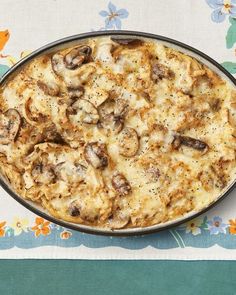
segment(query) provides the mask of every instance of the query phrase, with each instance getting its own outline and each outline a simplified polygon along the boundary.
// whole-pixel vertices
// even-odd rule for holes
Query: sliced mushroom
[[[114,114],[115,105],[115,101],[116,100],[108,98],[110,99],[108,99],[100,105],[98,109],[100,117],[102,118],[108,115],[113,114]]]
[[[73,217],[77,217],[80,216],[80,212],[81,208],[80,204],[76,201],[73,201],[69,206],[68,210],[70,215]]]
[[[103,169],[108,166],[108,157],[105,144],[97,143],[99,142],[91,142],[93,143],[88,143],[85,147],[84,151],[84,155],[87,162],[93,166],[94,168],[99,169],[97,168]]]
[[[116,173],[112,178],[112,185],[115,190],[119,193],[119,195],[123,196],[128,195],[131,191],[131,187],[128,181],[123,174],[119,173]]]
[[[99,214],[98,210],[95,209],[90,207],[84,199],[80,198],[72,202],[69,206],[68,210],[69,214],[73,217],[79,217],[84,220],[86,221],[93,222],[99,218]]]
[[[38,143],[41,142],[41,143],[46,142],[50,142],[58,144],[65,144],[65,142],[61,135],[58,132],[55,125],[53,123],[52,125],[44,128],[41,135]]]
[[[157,62],[155,62],[152,66],[151,74],[151,78],[155,83],[164,78],[170,78],[174,75],[173,74],[169,68],[164,65],[161,64]]]
[[[139,46],[144,44],[144,41],[140,39],[134,38],[125,38],[115,37],[111,37],[111,40],[114,42],[119,44],[119,45],[135,47],[135,46]]]
[[[119,153],[124,156],[126,157],[130,157],[134,156],[137,152],[139,148],[139,140],[138,135],[135,129],[129,127],[125,127],[119,135]]]
[[[80,123],[95,124],[98,122],[99,118],[98,112],[95,106],[87,100],[83,99],[78,99],[80,100],[75,101],[68,110],[67,114],[68,113],[70,121],[74,124]]]
[[[52,82],[49,83],[49,81],[47,84],[42,81],[37,81],[37,84],[40,89],[47,95],[53,96],[57,96],[58,95],[60,90],[58,85],[56,83]]]
[[[52,69],[55,74],[62,79],[66,86],[73,89],[77,89],[88,82],[91,77],[96,70],[95,66],[91,63],[84,64],[83,67],[79,67],[75,69],[71,70],[67,68],[64,62],[64,57],[61,53],[56,53],[51,57],[51,61]]]
[[[31,173],[33,179],[36,183],[45,184],[49,184],[55,181],[56,180],[56,176],[53,169],[51,165],[47,165],[40,162],[35,165],[32,170]]]
[[[79,182],[83,181],[86,173],[86,169],[87,169],[84,165],[77,163],[66,162],[62,162],[58,164],[57,164],[54,170],[55,170],[55,173],[59,179],[61,179],[66,182]]]
[[[190,147],[196,150],[203,151],[207,149],[208,149],[208,145],[204,142],[200,140],[192,138],[193,137],[183,136],[177,135],[172,143],[174,147],[174,148],[178,148],[182,145],[189,147]]]
[[[46,115],[42,113],[37,109],[37,105],[34,103],[32,98],[30,96],[26,101],[24,105],[24,110],[23,108],[24,114],[24,116],[28,123],[32,124],[30,125],[35,125],[37,126],[38,124],[45,123],[49,119],[48,115]]]
[[[0,115],[0,144],[7,144],[11,142],[14,142],[17,138],[21,124],[21,117],[19,113],[14,109],[8,109],[5,113]]]
[[[84,88],[81,86],[77,86],[79,87],[67,87],[67,88],[69,95],[69,96],[71,99],[80,98],[83,96],[84,92]]]
[[[117,98],[115,102],[114,111],[114,116],[117,117],[124,117],[126,114],[128,110],[129,105],[128,105],[127,101],[123,99]]]
[[[107,130],[114,132],[116,134],[118,134],[123,128],[123,119],[120,117],[115,117],[112,113],[101,118],[99,122],[98,127],[101,127]]]
[[[174,136],[174,138],[171,144],[174,149],[178,149],[181,145],[181,141],[180,136],[176,136],[178,135]]]
[[[105,129],[109,130],[117,134],[123,129],[124,119],[125,114],[126,114],[128,109],[128,105],[126,101],[118,98],[119,99],[113,100],[115,99],[107,99],[104,103],[99,106],[98,110],[100,119],[99,122],[99,126],[100,126]]]
[[[126,214],[120,210],[116,210],[108,220],[108,224],[110,228],[115,229],[119,229],[123,228],[128,224],[130,220],[130,216]]]
[[[90,59],[91,53],[92,51],[90,47],[86,45],[83,45],[72,49],[70,52],[65,55],[64,60],[64,61],[66,68],[71,69],[75,69],[82,65],[82,64],[87,63]]]

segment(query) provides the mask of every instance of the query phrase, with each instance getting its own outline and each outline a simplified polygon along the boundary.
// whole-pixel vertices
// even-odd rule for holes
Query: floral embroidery
[[[103,10],[99,12],[99,16],[100,15],[103,17],[105,17],[105,29],[121,29],[122,23],[121,24],[121,19],[123,19],[127,18],[129,14],[127,10],[123,8],[118,10],[117,9],[115,5],[113,3],[109,2],[108,7],[108,11]]]
[[[25,57],[32,52],[30,51],[23,51],[21,52],[19,57],[16,57],[9,55],[2,56],[7,59],[8,64],[11,66],[18,62],[21,59]]]
[[[10,34],[8,30],[3,30],[5,31],[0,31],[0,51],[3,50],[8,40],[9,40]],[[9,68],[9,66],[5,64],[0,64],[0,78]],[[0,53],[0,58],[5,58],[6,56],[7,55],[3,55],[5,54]]]
[[[230,219],[227,224],[222,222],[222,218],[217,216],[208,221],[206,216],[203,218],[199,217],[183,225],[173,229],[175,235],[175,239],[166,231],[159,233],[157,238],[153,238],[153,235],[149,236],[151,240],[150,244],[154,243],[154,247],[161,248],[173,248],[173,246],[185,245],[195,247],[203,247],[202,241],[205,239],[209,245],[215,244],[214,235],[221,233],[227,234],[224,238],[217,240],[217,243],[224,243],[224,241],[235,240],[236,230],[236,219]],[[20,234],[25,233],[28,235],[39,237],[40,235],[44,237],[45,244],[52,244],[69,245],[77,246],[86,241],[83,237],[81,233],[74,232],[52,223],[40,217],[35,217],[35,224],[29,224],[27,219],[15,217],[9,226],[5,221],[0,222],[0,237],[4,237],[7,241],[1,244],[3,248],[10,241],[9,245],[13,245],[11,241],[17,241],[14,245],[20,247],[24,247],[19,242],[25,241],[25,236]],[[236,42],[236,0],[206,0],[207,4],[213,9],[211,18],[215,23],[223,22],[228,15],[230,26],[226,38],[226,44],[227,48],[232,48]],[[99,14],[103,19],[106,25],[99,30],[110,29],[121,29],[122,25],[122,20],[128,18],[129,12],[123,8],[119,9],[111,2],[109,2],[107,10],[100,11]],[[24,51],[19,55],[15,56],[7,55],[2,52],[9,39],[10,35],[9,30],[0,31],[0,57],[1,61],[0,68],[0,76],[19,60],[29,54],[29,51]],[[109,244],[105,238],[100,239],[95,237],[92,244],[89,237],[89,245],[100,247]],[[226,62],[222,64],[232,73],[236,73],[236,63],[232,62]],[[140,237],[140,242],[145,246],[149,244],[147,235],[145,238]],[[122,246],[129,248],[127,242],[130,238],[122,238]],[[30,241],[33,247],[39,245],[37,238]],[[113,243],[120,239],[112,239]],[[195,238],[191,236],[202,236]],[[158,238],[163,235],[163,239]],[[178,244],[175,243],[177,238]],[[195,242],[191,245],[191,241]]]
[[[226,234],[226,229],[228,226],[228,224],[223,223],[222,218],[218,216],[217,216],[213,218],[214,219],[207,222],[208,226],[208,230],[209,230],[211,235],[216,235],[220,233],[222,233]]]
[[[69,239],[72,235],[73,234],[69,231],[65,230],[64,231],[60,233],[60,238],[63,239]]]
[[[4,30],[6,31],[0,31],[0,50],[3,50],[4,47],[8,40],[9,40],[10,34],[8,30]]]
[[[0,225],[0,237],[4,237],[5,235],[5,231],[4,227],[6,224],[5,220],[4,222],[1,222]]]
[[[231,15],[232,17],[236,17],[236,0],[206,0],[207,4],[212,8],[214,9],[211,15],[212,21],[219,23],[224,21],[226,17],[226,15]]]
[[[233,220],[232,218],[230,221],[229,219],[229,233],[232,235],[236,235],[236,219]]]
[[[191,233],[195,236],[201,233],[201,227],[203,222],[202,221],[199,217],[198,219],[194,219],[186,223],[186,233]]]
[[[31,228],[34,232],[36,237],[41,236],[39,235],[43,235],[45,236],[50,234],[51,230],[49,226],[50,222],[40,217],[36,217],[35,221],[36,225],[35,226]]]
[[[12,222],[11,226],[14,231],[14,235],[20,235],[24,230],[24,232],[28,232],[28,227],[29,223],[28,219],[24,218],[15,217]]]

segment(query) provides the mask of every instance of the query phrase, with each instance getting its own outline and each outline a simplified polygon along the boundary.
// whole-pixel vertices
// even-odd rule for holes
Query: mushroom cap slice
[[[112,185],[115,190],[119,193],[119,195],[123,196],[128,195],[131,191],[131,187],[128,181],[124,175],[120,173],[116,173],[112,178]]]
[[[44,82],[39,80],[38,82],[37,80],[37,84],[40,89],[47,95],[53,96],[57,96],[58,95],[60,90],[58,85],[54,82],[51,82],[53,81],[47,83],[47,84]]]
[[[68,111],[69,115],[69,118],[72,123],[76,125],[78,123],[96,124],[98,122],[99,118],[98,112],[95,106],[87,100],[83,99],[79,99],[72,104]]]
[[[117,98],[115,102],[114,113],[115,116],[118,117],[122,117],[122,118],[127,114],[129,105],[128,104],[126,100],[119,98]]]
[[[131,157],[135,155],[137,152],[139,148],[139,140],[138,135],[135,129],[129,127],[125,127],[119,135],[119,153],[123,156],[127,157]]]
[[[99,123],[98,127],[101,127],[107,130],[114,132],[114,134],[118,134],[123,128],[124,123],[122,118],[117,116],[117,117],[112,114],[108,114],[100,119],[98,123]]]
[[[153,66],[152,64],[152,68],[151,77],[154,82],[158,82],[158,81],[163,79],[164,78],[170,78],[174,75],[173,74],[168,67],[157,62],[154,62]]]
[[[193,148],[194,149],[199,151],[203,151],[208,149],[209,147],[206,143],[202,141],[191,137],[185,136],[176,135],[173,142],[172,143],[175,148],[178,148],[182,145]]]
[[[117,134],[123,129],[124,122],[124,118],[126,114],[128,109],[128,105],[126,101],[122,99],[117,98],[116,100],[108,98],[105,102],[100,105],[98,109],[100,119],[99,122],[99,126],[100,126],[105,129],[109,130]]]
[[[106,148],[105,144],[102,144],[97,142],[94,142],[86,144],[84,151],[84,155],[87,162],[93,166],[94,168],[99,169],[97,168],[103,169],[108,166],[108,156],[106,152]]]
[[[76,201],[73,201],[69,206],[68,210],[69,214],[73,217],[77,217],[80,216],[80,212],[81,208],[80,204]]]
[[[0,144],[8,144],[15,141],[19,132],[19,131],[21,124],[21,117],[18,111],[14,109],[9,109],[3,114],[1,114],[0,119]]]
[[[123,228],[127,225],[130,220],[130,216],[126,214],[120,210],[116,210],[113,215],[109,218],[108,223],[110,228],[115,229],[119,229]]]
[[[89,222],[94,222],[98,220],[100,216],[100,212],[99,208],[96,208],[95,204],[92,202],[95,202],[95,199],[91,200],[88,200],[85,196],[85,198],[78,196],[78,198],[70,203],[68,210],[68,213],[73,217],[79,217],[83,220]],[[90,203],[91,201],[92,203],[92,204]]]
[[[71,69],[75,69],[82,65],[84,63],[88,62],[92,51],[90,47],[86,45],[83,45],[72,49],[70,52],[65,55],[64,60],[64,61],[66,68]]]
[[[142,45],[144,43],[143,40],[135,38],[127,38],[115,37],[111,37],[111,40],[116,43],[120,45],[127,46],[131,46],[133,47]]]
[[[60,133],[58,132],[56,127],[55,124],[52,124],[48,126],[44,128],[43,127],[42,134],[41,133],[40,136],[39,142],[50,142],[64,145],[65,143],[65,142]]]
[[[48,164],[43,164],[41,161],[40,163],[36,163],[31,171],[31,174],[33,179],[36,183],[45,184],[49,184],[55,181],[56,180],[56,176],[55,174],[52,166]]]
[[[49,117],[48,114],[44,113],[40,110],[38,109],[36,103],[35,105],[35,100],[32,99],[32,97],[30,97],[25,101],[24,106],[23,113],[24,117],[29,124],[37,126],[39,124],[43,124],[48,121]]]
[[[84,92],[84,87],[80,86],[76,87],[67,87],[68,93],[69,93],[69,97],[73,100],[77,98],[81,98],[83,96]]]

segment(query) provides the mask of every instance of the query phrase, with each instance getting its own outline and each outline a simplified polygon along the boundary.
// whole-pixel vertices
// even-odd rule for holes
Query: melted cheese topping
[[[143,227],[175,219],[192,211],[198,211],[216,200],[219,195],[234,179],[236,170],[235,159],[236,137],[236,93],[232,86],[194,58],[150,40],[122,42],[106,37],[89,40],[72,48],[36,58],[2,88],[0,102],[1,109],[0,120],[0,149],[1,172],[9,181],[18,194],[25,198],[41,204],[54,216],[68,221],[107,228]]]

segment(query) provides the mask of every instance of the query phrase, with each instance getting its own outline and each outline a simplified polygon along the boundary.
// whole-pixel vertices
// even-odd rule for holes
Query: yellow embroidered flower
[[[28,219],[24,218],[14,217],[13,221],[11,225],[11,226],[14,230],[14,235],[19,235],[23,232],[21,231],[28,232],[28,227],[29,223]]]
[[[4,237],[5,235],[5,231],[4,227],[6,224],[6,222],[4,221],[2,222],[0,222],[0,237]]]
[[[72,235],[73,234],[69,231],[65,230],[64,231],[60,233],[60,238],[63,239],[69,239]]]
[[[20,57],[16,57],[8,55],[9,56],[6,56],[8,62],[11,66],[18,62],[19,60],[25,57],[29,54],[30,54],[30,51],[23,51],[22,53],[21,51]]]
[[[197,235],[201,233],[201,229],[200,227],[202,224],[202,220],[200,219],[194,219],[186,223],[186,233],[190,233],[190,231],[193,235]]]

